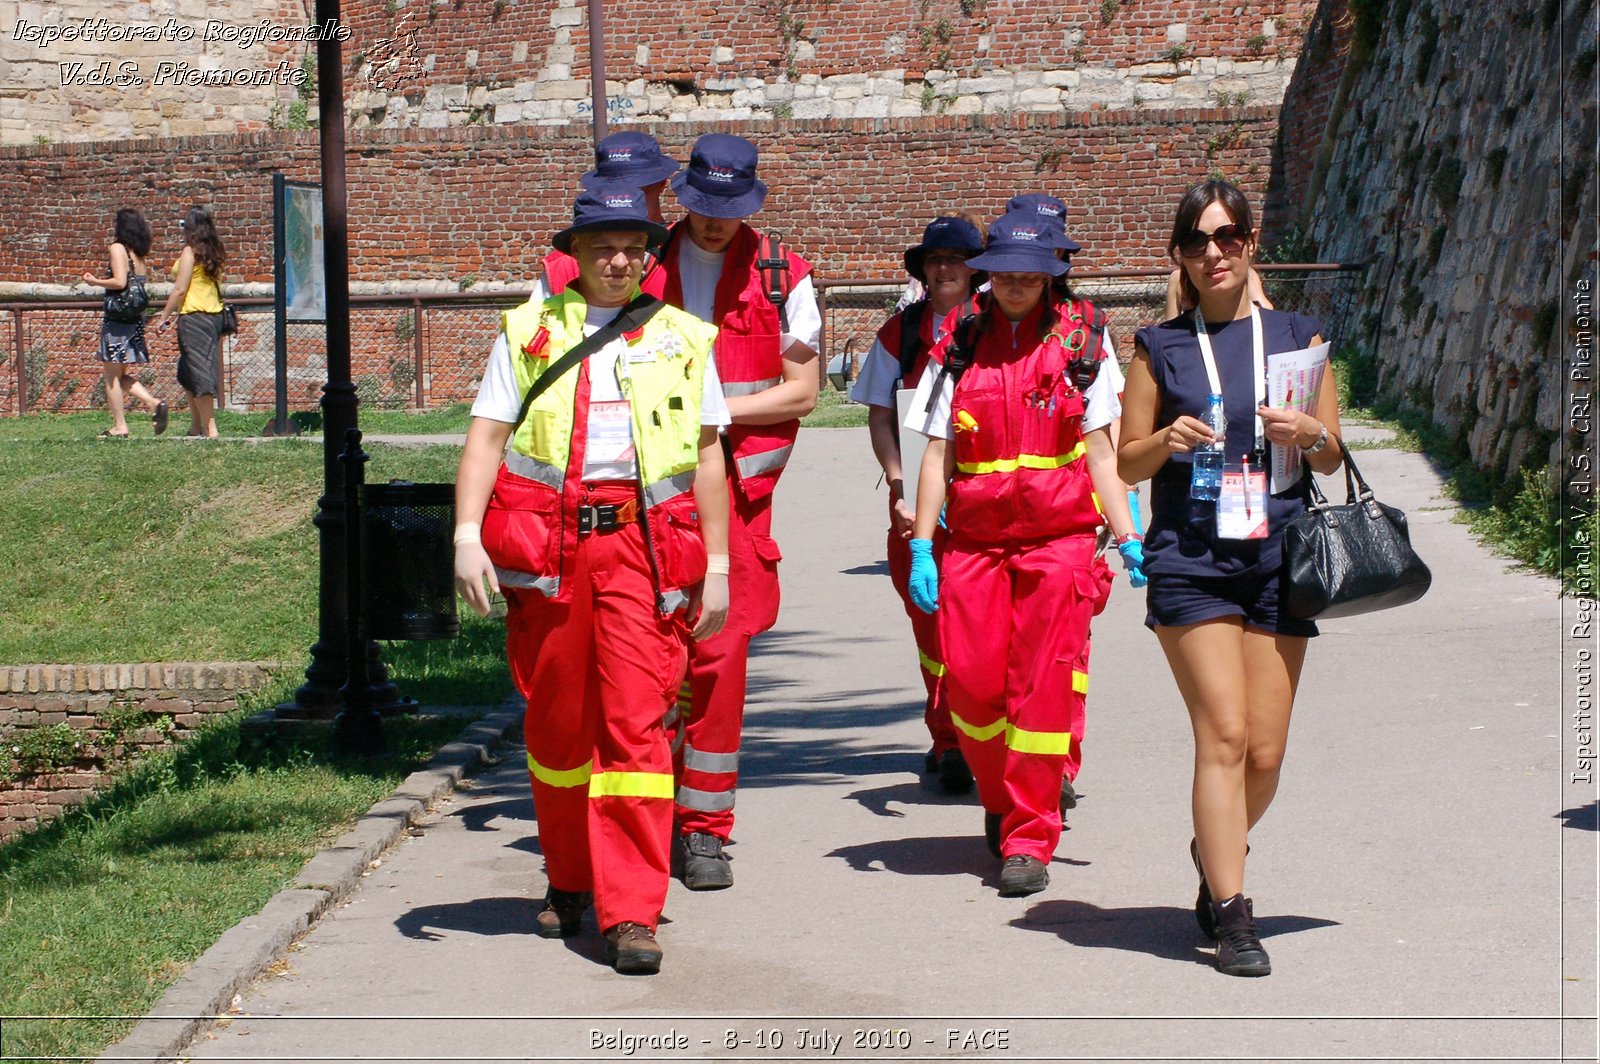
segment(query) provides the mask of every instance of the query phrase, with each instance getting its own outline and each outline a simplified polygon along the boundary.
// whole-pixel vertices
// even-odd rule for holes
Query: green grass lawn
[[[313,854],[465,727],[466,718],[422,718],[387,722],[392,759],[347,762],[334,757],[325,735],[267,743],[240,735],[239,715],[212,724],[182,748],[154,755],[91,805],[0,849],[0,1010],[6,1057],[91,1058],[127,1034],[136,1021],[96,1019],[12,1020],[4,1016],[139,1016],[153,1006],[168,986],[230,926],[261,908]]]
[[[817,407],[802,422],[802,427],[858,427],[867,425],[867,406],[850,402],[845,393],[834,390],[830,385],[825,385],[819,393]]]

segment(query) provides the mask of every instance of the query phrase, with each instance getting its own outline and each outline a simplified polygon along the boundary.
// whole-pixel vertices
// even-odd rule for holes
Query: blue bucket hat
[[[929,251],[951,249],[974,253],[983,250],[982,233],[973,225],[960,217],[942,216],[937,218],[926,227],[920,244],[907,249],[903,255],[906,272],[920,282],[925,282],[923,263],[924,256]]]
[[[580,182],[585,189],[598,183],[613,181],[644,187],[667,179],[681,168],[676,160],[664,156],[657,141],[648,134],[625,130],[606,137],[595,146],[595,168],[581,176]]]
[[[1066,205],[1060,199],[1044,194],[1024,194],[1013,197],[1008,203],[1006,209],[1007,213],[1023,211],[1036,213],[1038,217],[1052,224],[1057,231],[1057,249],[1069,254],[1082,250],[1081,245],[1066,235],[1065,228]]]
[[[1003,216],[990,227],[985,253],[967,260],[970,267],[990,272],[1028,272],[1059,276],[1068,272],[1069,266],[1056,255],[1056,229],[1043,218],[1027,211],[1014,211]]]
[[[711,218],[740,219],[756,213],[764,203],[767,191],[765,184],[755,177],[758,153],[754,144],[740,137],[727,134],[714,133],[701,136],[694,145],[687,168],[673,175],[671,186],[678,200],[688,210]]]
[[[617,230],[645,232],[649,246],[654,247],[664,244],[668,235],[667,228],[649,219],[647,198],[640,189],[631,184],[613,181],[598,183],[584,190],[575,200],[573,224],[553,235],[551,244],[559,251],[570,252],[573,235],[583,232]]]

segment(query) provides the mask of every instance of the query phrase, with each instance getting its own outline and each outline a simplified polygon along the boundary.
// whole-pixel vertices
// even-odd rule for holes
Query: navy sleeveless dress
[[[1151,479],[1151,520],[1144,544],[1145,571],[1148,577],[1146,626],[1182,626],[1220,617],[1240,616],[1247,625],[1283,635],[1316,636],[1316,624],[1279,615],[1278,604],[1284,526],[1305,508],[1298,486],[1268,499],[1268,537],[1256,540],[1219,539],[1215,530],[1215,503],[1189,499],[1192,454],[1172,455]],[[1181,415],[1203,416],[1210,388],[1191,313],[1137,331],[1136,340],[1146,351],[1160,397],[1155,426],[1162,429]],[[1253,450],[1255,397],[1251,321],[1247,318],[1207,325],[1222,386],[1227,424],[1225,459],[1231,469]],[[1300,315],[1262,309],[1263,340],[1267,354],[1305,348],[1321,330],[1317,320]]]

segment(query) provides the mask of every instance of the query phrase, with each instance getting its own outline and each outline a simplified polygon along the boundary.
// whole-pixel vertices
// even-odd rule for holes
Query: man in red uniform
[[[815,407],[818,381],[814,363],[821,325],[808,262],[771,246],[743,220],[763,207],[767,187],[755,177],[758,153],[749,140],[725,134],[706,134],[695,143],[687,169],[673,176],[672,187],[688,216],[674,227],[662,256],[663,299],[718,327],[716,359],[732,421],[723,438],[732,495],[729,533],[731,606],[728,622],[716,637],[691,641],[688,680],[667,725],[680,729],[676,810],[683,848],[684,884],[692,890],[722,889],[732,885],[732,872],[723,848],[731,835],[750,639],[775,624],[779,603],[777,565],[781,555],[771,535],[771,497],[795,441],[800,419]]]

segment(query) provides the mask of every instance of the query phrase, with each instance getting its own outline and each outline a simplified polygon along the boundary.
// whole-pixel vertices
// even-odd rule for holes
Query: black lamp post
[[[383,713],[415,706],[388,679],[377,643],[366,642],[366,662],[352,662],[346,651],[351,610],[361,604],[351,601],[349,557],[346,540],[345,465],[341,457],[349,432],[357,427],[358,392],[351,379],[344,115],[341,44],[336,34],[325,34],[316,42],[326,298],[326,340],[328,376],[320,401],[324,436],[324,487],[313,522],[319,531],[320,552],[318,641],[310,648],[311,662],[293,701],[276,707],[278,718],[328,720],[345,707],[344,688],[353,673],[362,680],[362,710],[372,707]],[[316,25],[337,26],[340,15],[339,0],[316,0]]]

